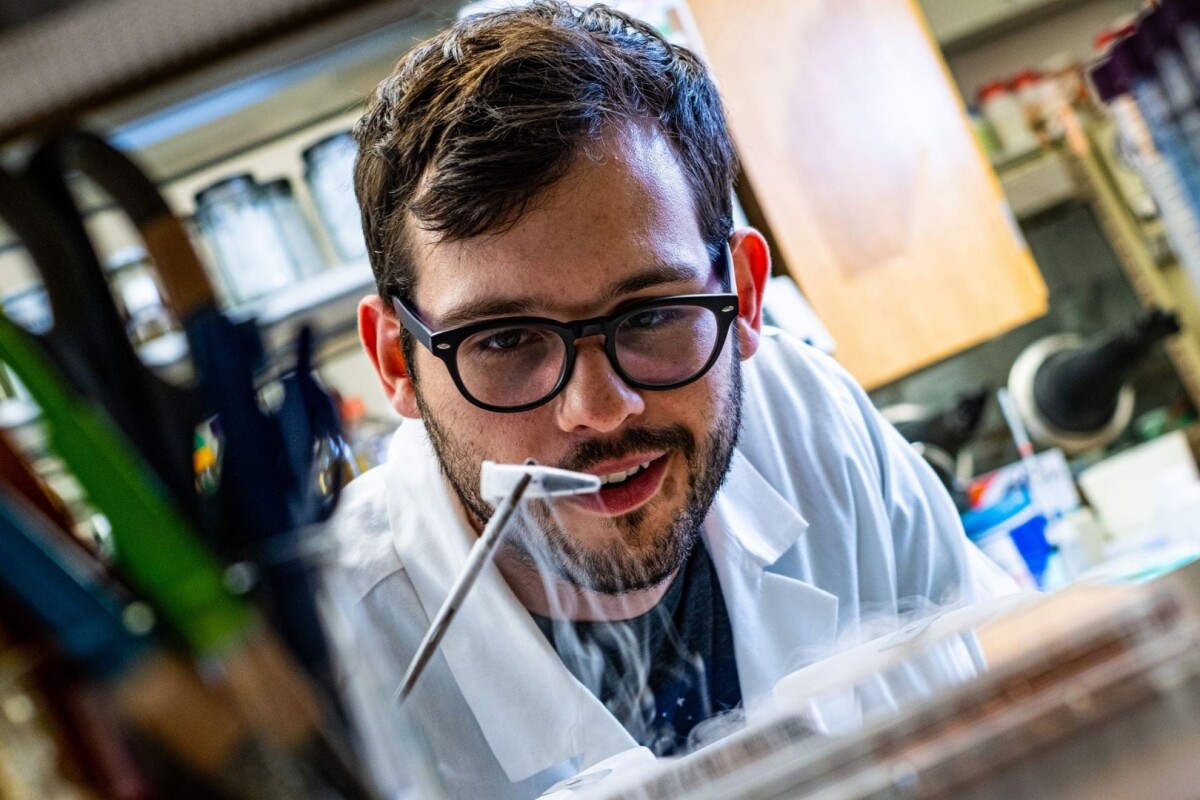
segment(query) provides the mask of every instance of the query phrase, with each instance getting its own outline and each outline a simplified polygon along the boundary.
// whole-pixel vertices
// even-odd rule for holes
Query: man
[[[406,707],[448,792],[463,797],[530,797],[603,759],[639,744],[661,755],[684,752],[708,718],[761,703],[781,677],[824,656],[869,613],[898,615],[915,602],[971,602],[1011,589],[1006,579],[966,542],[952,505],[937,481],[836,363],[762,324],[762,301],[771,261],[762,235],[732,226],[731,197],[735,159],[717,92],[699,60],[644,25],[611,10],[540,2],[528,7],[468,18],[409,54],[380,85],[357,129],[356,187],[379,293],[360,304],[360,336],[391,404],[404,418],[385,465],[352,484],[338,520],[362,613],[355,641],[378,651],[382,686],[394,688],[492,509],[479,493],[480,462],[537,463],[599,474],[606,484],[592,499],[532,505],[464,606]]]

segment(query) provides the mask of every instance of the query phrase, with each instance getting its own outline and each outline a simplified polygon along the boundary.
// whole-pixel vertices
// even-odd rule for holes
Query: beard
[[[730,380],[713,408],[711,430],[700,440],[683,425],[631,428],[616,438],[588,440],[577,445],[557,464],[548,465],[581,472],[596,464],[636,453],[659,450],[680,452],[686,464],[684,501],[671,511],[665,526],[648,522],[652,508],[666,499],[657,496],[644,506],[617,517],[591,517],[588,523],[605,526],[613,536],[601,549],[582,545],[564,526],[551,504],[539,499],[522,503],[501,546],[519,560],[542,573],[548,573],[582,589],[613,596],[655,587],[675,573],[688,559],[712,503],[727,477],[740,430],[742,395],[741,363],[736,337],[732,337]],[[414,383],[417,403],[442,470],[464,507],[481,524],[491,516],[492,508],[479,493],[479,471],[484,455],[475,451],[432,414],[418,386]]]

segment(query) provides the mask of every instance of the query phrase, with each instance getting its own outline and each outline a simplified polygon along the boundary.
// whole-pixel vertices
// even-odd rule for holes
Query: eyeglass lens
[[[497,407],[515,407],[538,402],[553,392],[560,381],[567,355],[565,342],[557,330],[538,326],[487,329],[463,341],[457,352],[457,368],[464,387],[477,401]],[[624,319],[615,332],[615,349],[619,367],[632,381],[651,386],[671,386],[694,378],[709,363],[720,337],[718,317],[709,309],[690,305],[651,307]]]

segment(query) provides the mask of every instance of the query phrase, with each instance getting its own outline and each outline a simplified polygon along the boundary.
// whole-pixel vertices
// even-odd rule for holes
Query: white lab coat
[[[1016,590],[1012,582],[966,540],[953,505],[930,469],[876,412],[866,395],[835,362],[784,333],[766,328],[757,354],[744,364],[743,428],[726,483],[715,500],[701,533],[713,559],[731,621],[742,694],[748,709],[767,699],[780,678],[833,653],[840,638],[853,635],[864,616],[898,615],[913,597],[941,603],[970,603]],[[488,567],[404,708],[449,797],[533,798],[555,783],[635,745],[618,721],[569,673],[493,565]],[[389,699],[430,620],[444,599],[475,537],[440,470],[421,423],[404,423],[391,444],[388,463],[353,482],[334,521],[341,547],[339,564],[354,634],[340,648],[351,697],[377,721],[395,713]],[[375,762],[396,762],[385,737],[374,736]],[[416,744],[393,743],[411,753]]]

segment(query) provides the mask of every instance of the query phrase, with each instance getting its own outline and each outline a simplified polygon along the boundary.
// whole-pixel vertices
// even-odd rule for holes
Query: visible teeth
[[[601,481],[602,485],[621,482],[649,466],[649,461],[625,471],[617,472],[601,476]]]

